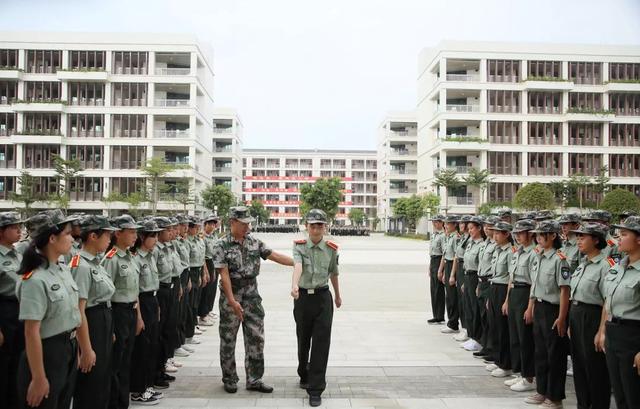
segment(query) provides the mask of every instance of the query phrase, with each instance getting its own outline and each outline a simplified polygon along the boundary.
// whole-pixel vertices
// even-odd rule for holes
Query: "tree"
[[[362,226],[364,223],[366,219],[366,215],[364,211],[362,209],[358,208],[352,208],[349,213],[348,217],[352,225],[357,226]]]
[[[125,197],[123,197],[123,201],[128,204],[129,212],[133,217],[137,217],[141,216],[141,212],[140,208],[142,204],[148,200],[148,199],[144,192],[135,192],[131,193]]]
[[[190,187],[189,178],[182,178],[177,181],[175,185],[171,187],[173,191],[173,198],[175,201],[183,206],[183,212],[187,214],[187,209],[188,205],[195,203],[195,195],[194,191]]]
[[[217,185],[210,185],[200,193],[203,200],[203,206],[213,211],[217,211],[217,215],[220,215],[226,218],[230,207],[236,204],[236,198],[226,185],[221,184]]]
[[[81,176],[80,172],[82,169],[81,162],[77,159],[63,159],[61,156],[53,155],[53,162],[56,175],[57,185],[57,192],[51,195],[47,199],[47,201],[57,203],[59,207],[65,211],[68,209],[71,198],[71,190],[70,186],[71,180]]]
[[[525,210],[545,210],[554,208],[554,196],[553,192],[541,183],[536,182],[536,183],[527,184],[518,191],[514,199],[514,205],[518,208]]]
[[[468,176],[463,178],[464,182],[469,186],[474,187],[479,189],[480,193],[480,199],[476,203],[476,211],[483,203],[484,191],[486,190],[493,179],[490,175],[490,171],[486,169],[482,170],[475,168],[470,168]]]
[[[140,170],[146,177],[149,183],[149,196],[151,203],[151,210],[153,215],[155,215],[157,211],[157,204],[159,197],[160,190],[159,185],[160,179],[166,176],[171,171],[178,169],[176,166],[165,162],[160,158],[154,157],[144,163]]]
[[[114,202],[124,202],[125,200],[122,195],[118,192],[115,192],[111,191],[108,196],[103,196],[102,201],[106,204],[107,208],[107,217],[111,217],[112,215],[112,211],[111,207]]]
[[[269,222],[268,221],[270,217],[270,213],[265,207],[262,202],[254,199],[250,203],[248,208],[249,208],[250,215],[256,219],[258,224]]]
[[[393,204],[392,210],[395,217],[402,218],[405,220],[410,229],[415,229],[417,222],[424,214],[424,208],[425,204],[420,196],[414,195],[408,197],[400,198]]]
[[[572,194],[573,189],[570,187],[566,181],[551,181],[547,186],[554,194],[556,201],[560,206],[563,211]]]
[[[30,206],[41,199],[40,195],[34,193],[35,179],[28,171],[21,171],[20,174],[17,178],[18,183],[20,186],[20,193],[13,193],[10,195],[11,201],[22,203],[24,206],[24,217],[30,217],[33,212]]]
[[[591,183],[591,179],[583,174],[578,172],[571,176],[568,182],[569,186],[576,190],[580,211],[583,207],[583,197],[586,189]]]
[[[323,210],[327,215],[330,222],[334,219],[338,211],[339,204],[343,196],[342,191],[342,183],[339,177],[333,178],[322,178],[318,179],[312,184],[303,184],[300,190],[301,196],[300,210],[304,216],[310,210],[315,208]]]
[[[640,201],[633,192],[620,188],[612,190],[606,194],[601,204],[600,208],[610,212],[615,215],[628,210],[632,210],[640,213]]]
[[[435,174],[435,180],[432,184],[437,187],[444,187],[446,190],[445,201],[444,208],[446,213],[448,209],[448,197],[450,190],[455,188],[461,185],[461,182],[457,175],[456,171],[453,169],[438,169]]]
[[[594,178],[592,186],[592,190],[597,194],[597,205],[600,205],[602,198],[610,189],[610,178],[608,175],[609,170],[607,166],[604,166],[599,169],[598,175]]]
[[[429,215],[433,215],[437,214],[439,206],[441,201],[440,196],[434,193],[427,193],[422,197],[423,207],[424,211]]]

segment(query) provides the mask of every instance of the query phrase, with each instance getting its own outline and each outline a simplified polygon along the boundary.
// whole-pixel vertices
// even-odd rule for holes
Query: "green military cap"
[[[508,208],[500,208],[502,209],[498,209],[497,213],[498,217],[504,217],[511,216],[512,214],[512,210]]]
[[[568,213],[570,214],[565,214],[561,215],[558,221],[560,224],[571,223],[580,223],[581,221],[581,217],[579,214],[575,213]]]
[[[179,214],[174,217],[177,219],[177,224],[188,224],[189,222],[189,218],[187,215]]]
[[[146,220],[142,222],[142,228],[139,230],[144,233],[156,233],[161,231],[165,229],[161,228],[160,228],[156,221],[152,220]]]
[[[489,216],[485,218],[484,223],[485,224],[490,225],[494,225],[501,221],[500,220],[497,216]]]
[[[513,228],[513,227],[510,223],[502,222],[504,221],[500,221],[496,223],[494,223],[496,224],[489,228],[490,230],[511,232]]]
[[[553,219],[555,215],[552,211],[546,210],[541,210],[543,211],[539,211],[535,214],[534,219],[537,221],[541,221]]]
[[[174,226],[180,224],[178,219],[179,218],[171,216],[173,217],[169,217],[169,219]]]
[[[243,206],[237,206],[229,208],[229,219],[234,219],[240,222],[246,224],[251,223],[255,220],[250,216],[248,207]]]
[[[462,223],[466,223],[470,221],[472,217],[471,215],[464,215],[460,218],[459,222]]]
[[[89,215],[84,217],[79,221],[79,225],[82,231],[90,231],[103,230],[112,231],[121,230],[118,228],[116,228],[111,225],[108,218],[104,216],[98,215]]]
[[[478,224],[479,225],[483,225],[484,223],[484,219],[480,216],[471,216],[468,221],[470,223]]]
[[[157,224],[160,229],[164,229],[177,225],[177,223],[170,219],[172,218],[162,216],[158,216],[153,219]]]
[[[454,215],[449,215],[445,218],[445,222],[448,223],[458,223],[460,220],[458,216]]]
[[[595,223],[586,223],[575,230],[570,231],[577,234],[584,234],[598,237],[605,241],[608,234],[608,228],[601,224]]]
[[[9,211],[11,212],[1,212],[0,215],[0,227],[3,227],[11,225],[20,224],[24,222],[21,218],[19,213],[17,212]]]
[[[444,222],[445,220],[445,216],[440,214],[436,215],[432,218],[431,217],[430,221],[437,221]]]
[[[513,233],[517,233],[527,231],[531,231],[535,230],[536,227],[534,221],[529,219],[523,219],[517,221],[512,231]]]
[[[74,213],[69,216],[76,218],[72,222],[73,225],[80,225],[81,220],[86,216],[86,214],[81,212],[77,212],[79,213]]]
[[[544,220],[540,222],[535,230],[532,230],[533,233],[553,233],[560,234],[561,229],[559,223],[553,220]]]
[[[306,218],[306,223],[313,224],[326,224],[328,220],[326,213],[320,209],[312,209],[307,213]]]
[[[66,217],[61,210],[57,209],[55,210],[45,211],[39,213],[28,220],[31,234],[35,237],[44,234],[52,232],[54,228],[59,226],[77,220],[73,217]]]
[[[142,226],[136,223],[132,216],[126,214],[117,217],[112,220],[114,226],[119,229],[140,229]]]
[[[209,222],[214,221],[216,222],[220,220],[220,218],[216,215],[212,213],[204,217],[203,221],[206,223]]]
[[[188,216],[188,221],[189,225],[198,225],[202,223],[200,218],[196,216]]]
[[[582,217],[582,221],[598,221],[602,222],[609,223],[611,222],[612,216],[610,212],[603,210],[596,210],[591,212],[585,216]]]
[[[620,218],[626,218],[632,216],[637,216],[638,214],[636,211],[632,210],[626,210],[622,212],[619,215]]]
[[[528,212],[523,214],[517,219],[520,220],[534,220],[536,215],[536,213],[534,212]]]
[[[613,225],[614,228],[629,230],[638,233],[636,234],[640,234],[640,217],[638,216],[630,216],[623,222],[625,223],[617,224]]]

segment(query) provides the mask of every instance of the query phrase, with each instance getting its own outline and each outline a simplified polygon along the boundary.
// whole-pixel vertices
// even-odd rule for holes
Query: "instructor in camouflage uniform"
[[[238,329],[242,324],[245,348],[246,389],[270,394],[274,389],[262,382],[264,370],[264,311],[256,280],[260,270],[260,258],[270,260],[286,266],[293,266],[292,258],[272,251],[260,240],[250,235],[250,224],[254,221],[246,207],[239,206],[229,209],[230,234],[220,239],[214,247],[213,262],[216,269],[220,274],[222,293],[219,301],[220,311],[219,331],[220,335],[220,358],[223,376],[224,389],[229,393],[237,393],[237,384],[239,380],[236,369],[235,348]]]

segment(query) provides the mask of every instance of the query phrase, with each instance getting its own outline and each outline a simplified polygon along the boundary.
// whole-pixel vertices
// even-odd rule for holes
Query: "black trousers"
[[[190,302],[190,291],[187,290],[190,276],[189,269],[185,269],[181,274],[180,279],[180,283],[182,290],[182,297],[179,301],[178,314],[178,335],[179,333],[178,341],[179,341],[175,348],[181,347],[189,336],[187,333],[192,320],[191,316],[192,312]]]
[[[169,329],[170,333],[170,358],[174,357],[174,350],[180,347],[184,343],[181,339],[181,324],[180,320],[181,308],[180,309],[181,301],[179,294],[181,287],[181,276],[172,277],[172,283],[173,287],[171,291],[171,301],[172,305],[170,311],[171,316],[168,318],[171,324]]]
[[[160,314],[158,327],[159,341],[158,353],[156,357],[156,371],[157,375],[164,373],[166,360],[173,357],[173,333],[177,324],[176,315],[174,309],[174,291],[169,283],[161,283],[157,294],[157,298]]]
[[[594,339],[599,327],[602,310],[602,306],[586,304],[571,304],[569,316],[569,326],[571,333],[570,343],[571,347],[571,357],[573,365],[574,379],[577,401],[578,409],[606,409],[610,408],[611,390],[605,354],[595,350]]]
[[[159,305],[156,296],[153,292],[139,293],[139,306],[145,328],[140,334],[136,336],[131,367],[131,384],[130,391],[133,393],[143,393],[148,387],[152,387],[159,374],[157,370],[157,366],[159,351],[159,319],[158,315]]]
[[[559,312],[559,305],[557,305],[542,301],[536,301],[534,309],[534,331],[535,353],[535,368],[537,388],[538,393],[553,401],[559,401],[565,399],[565,389],[567,365],[567,358],[569,350],[569,341],[567,336],[563,337],[559,336],[556,328],[552,328],[554,323],[558,316]]]
[[[43,399],[38,408],[55,409],[66,409],[70,407],[76,382],[77,370],[77,340],[70,339],[69,332],[41,340],[44,369],[50,387],[48,398]],[[25,350],[20,357],[17,380],[19,403],[18,408],[31,408],[26,401],[27,391],[32,378]]]
[[[0,408],[14,409],[17,408],[18,402],[16,379],[20,355],[24,349],[24,328],[22,322],[18,320],[19,312],[19,304],[17,299],[6,297],[0,297],[0,329],[4,337],[4,342],[0,349]]]
[[[444,321],[445,305],[445,292],[443,283],[438,280],[438,271],[442,256],[431,256],[430,261],[430,286],[431,306],[434,320]]]
[[[495,363],[500,368],[506,370],[512,370],[510,346],[508,317],[502,314],[502,306],[506,300],[508,288],[506,284],[498,284],[492,283],[490,288],[489,309],[488,313],[491,317],[489,330],[493,335],[491,348]]]
[[[606,325],[606,356],[607,366],[617,408],[620,409],[630,409],[640,408],[640,375],[638,375],[637,368],[633,368],[633,361],[640,345],[640,326],[624,325],[607,322]]]
[[[530,286],[524,287],[513,287],[509,293],[508,310],[509,336],[512,367],[514,372],[520,372],[522,377],[531,378],[535,377],[535,348],[533,332],[533,324],[526,324],[524,318],[524,314],[528,306],[530,294]]]
[[[320,396],[326,387],[326,372],[330,349],[333,314],[333,299],[330,291],[326,290],[312,294],[307,294],[301,290],[299,299],[294,301],[294,314],[298,344],[298,374],[302,382],[308,383],[307,393],[312,396]]]
[[[127,409],[129,404],[131,361],[134,348],[136,335],[137,312],[130,303],[113,303],[112,306],[114,326],[115,341],[113,346],[111,378],[111,389],[109,407],[111,409]]]
[[[480,342],[482,333],[479,319],[474,319],[479,312],[478,309],[478,298],[476,294],[476,290],[479,282],[477,273],[465,273],[462,276],[464,286],[464,290],[462,294],[464,300],[462,305],[464,312],[461,316],[463,322],[463,326],[466,328],[468,337]]]
[[[198,307],[197,316],[204,318],[213,310],[213,306],[216,292],[217,282],[217,274],[214,267],[212,259],[206,259],[205,261],[209,275],[210,280],[204,288],[202,288],[201,296],[200,301]]]
[[[477,298],[477,311],[474,312],[474,326],[480,334],[480,339],[475,339],[483,346],[483,350],[489,354],[489,356],[493,357],[492,345],[494,336],[489,330],[491,325],[492,319],[488,311],[487,305],[490,297],[491,285],[488,281],[483,281],[479,278],[478,288],[479,290],[479,294]]]
[[[458,304],[458,313],[459,311],[460,324],[463,328],[467,329],[467,325],[464,306],[465,302],[463,290],[464,278],[464,262],[462,258],[457,258],[456,281],[456,285]]]
[[[189,296],[189,303],[190,313],[188,316],[187,328],[185,334],[188,339],[194,336],[194,331],[197,324],[198,310],[202,293],[201,283],[202,267],[193,267],[189,269],[189,274],[192,285]]]
[[[449,280],[451,275],[453,264],[453,260],[445,260],[444,268],[445,294],[445,301],[448,320],[446,325],[450,328],[457,330],[459,329],[459,320],[460,316],[458,306],[459,308],[458,299],[458,291],[455,285],[450,285]]]
[[[113,323],[112,310],[104,304],[85,309],[90,340],[92,348],[96,355],[96,363],[89,373],[78,372],[73,404],[73,409],[91,409],[95,408],[106,409],[109,403],[110,395],[111,371],[114,327]]]

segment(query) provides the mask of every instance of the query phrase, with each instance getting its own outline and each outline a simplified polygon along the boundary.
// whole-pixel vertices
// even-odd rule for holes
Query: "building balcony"
[[[154,106],[159,107],[189,107],[190,105],[190,100],[188,99],[155,99],[154,102]]]
[[[518,106],[514,106],[504,105],[506,106],[498,105],[489,105],[487,108],[487,112],[492,113],[519,113],[520,111],[519,107]]]
[[[479,75],[457,74],[446,74],[446,81],[451,82],[478,82],[480,81],[480,77]]]
[[[529,106],[528,109],[528,113],[531,114],[556,114],[554,115],[562,114],[561,108],[559,107],[541,107]]]
[[[12,108],[17,112],[62,112],[66,104],[67,103],[58,99],[44,99],[40,100],[15,100],[12,104]]]
[[[390,175],[395,176],[408,176],[412,177],[413,176],[417,176],[417,170],[418,169],[415,168],[411,169],[392,169],[389,173]]]
[[[417,137],[417,130],[416,130],[393,131],[393,130],[388,132],[388,134],[390,138],[399,137]]]
[[[14,129],[0,129],[0,137],[4,137],[11,136],[11,135],[16,133],[16,130]]]
[[[81,98],[74,96],[73,95],[70,99],[68,104],[71,106],[104,106],[104,99],[102,98]]]
[[[192,69],[188,68],[155,68],[155,75],[164,76],[185,76],[190,75]]]
[[[473,167],[469,166],[459,166],[447,165],[446,168],[448,170],[454,170],[456,173],[461,174],[468,174],[469,172]]]
[[[392,149],[390,152],[390,156],[416,156],[417,154],[417,150],[397,149]]]
[[[157,138],[189,138],[190,136],[190,131],[189,129],[183,130],[174,130],[161,129],[157,130],[154,130],[154,137]]]
[[[53,130],[42,129],[38,130],[29,130],[11,135],[11,142],[15,143],[30,144],[47,144],[56,145],[62,144],[63,137],[59,130]]]
[[[233,133],[233,129],[232,127],[229,127],[225,128],[213,128],[213,133],[218,134],[231,134]]]
[[[448,205],[455,205],[470,206],[474,205],[474,198],[471,196],[449,196],[448,199]]]
[[[532,77],[524,80],[524,88],[527,90],[540,90],[544,91],[548,90],[552,91],[556,90],[569,91],[574,88],[574,83],[570,80],[550,78],[544,78]]]
[[[228,153],[232,152],[232,145],[226,145],[228,146],[220,147],[216,147],[214,148],[214,152],[219,153]]]
[[[73,128],[70,132],[70,137],[77,138],[77,137],[82,138],[100,138],[104,137],[104,131],[102,130],[73,130]]]
[[[413,194],[417,193],[417,189],[415,188],[403,187],[399,187],[393,188],[393,187],[389,189],[390,194]]]
[[[112,137],[117,138],[146,138],[146,132],[145,130],[127,129],[124,130],[120,129],[113,129],[113,133]]]
[[[65,82],[68,81],[95,82],[106,82],[109,78],[109,74],[106,70],[102,69],[85,69],[62,70],[58,69],[56,73],[58,80]]]
[[[214,171],[217,173],[232,173],[233,171],[232,167],[226,166],[218,166],[214,168]]]
[[[567,120],[574,122],[591,122],[598,121],[596,122],[604,121],[609,122],[614,120],[616,116],[615,110],[592,109],[588,108],[569,108],[566,113]]]
[[[18,80],[22,78],[22,74],[23,72],[22,70],[17,68],[18,67],[0,67],[0,79],[7,80]]]
[[[440,110],[440,112],[466,113],[475,113],[480,112],[480,106],[478,105],[472,105],[452,104],[446,104],[444,110]]]

